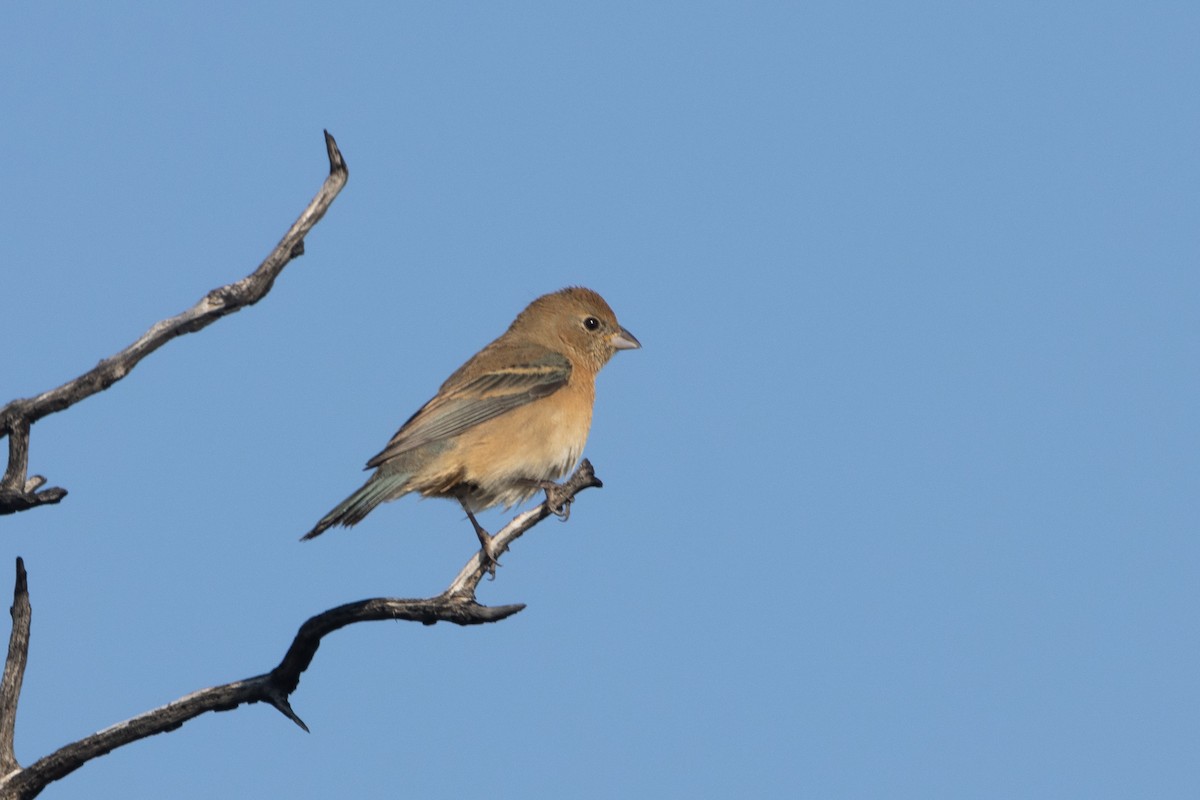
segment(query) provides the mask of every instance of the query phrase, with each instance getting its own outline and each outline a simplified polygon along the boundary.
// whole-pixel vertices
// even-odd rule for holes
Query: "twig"
[[[268,673],[210,688],[200,690],[67,745],[21,770],[16,764],[0,776],[0,800],[29,800],[39,794],[48,784],[67,775],[90,760],[138,740],[177,729],[187,721],[207,712],[231,710],[245,704],[266,702],[307,732],[308,727],[292,709],[288,698],[298,687],[301,675],[309,667],[324,637],[348,625],[369,621],[404,620],[430,625],[445,621],[463,626],[497,622],[523,610],[523,603],[491,607],[480,605],[474,597],[475,589],[485,572],[483,551],[474,554],[447,589],[436,597],[425,599],[374,598],[345,604],[315,615],[301,625],[280,663]],[[520,515],[494,535],[500,553],[525,532],[572,501],[579,490],[602,486],[586,458],[550,500]],[[24,591],[23,569],[18,558],[18,597],[25,596],[25,648],[28,640],[28,598]],[[14,610],[14,638],[17,625]],[[15,715],[15,694],[11,706]],[[8,666],[4,678],[7,687]]]
[[[212,290],[193,307],[175,316],[156,323],[136,341],[112,357],[103,360],[94,368],[67,383],[32,398],[13,400],[0,409],[0,437],[9,436],[9,461],[0,485],[0,514],[13,513],[37,506],[59,502],[67,493],[64,488],[54,487],[36,491],[46,480],[36,475],[27,479],[30,428],[37,421],[108,388],[126,375],[145,357],[176,337],[198,331],[220,318],[260,301],[270,290],[274,281],[289,262],[304,253],[304,237],[324,215],[348,179],[348,168],[333,138],[326,130],[325,138],[330,171],[320,190],[273,250],[254,272],[238,281]]]
[[[554,508],[550,499],[533,509],[519,515],[492,537],[497,557],[507,551],[510,544],[539,522],[554,513],[558,507],[567,508],[577,493],[589,487],[601,488],[603,484],[595,475],[591,462],[584,458],[573,474],[559,487]],[[484,555],[481,550],[467,563],[444,593],[444,597],[473,599],[475,591],[482,577],[489,572]]]

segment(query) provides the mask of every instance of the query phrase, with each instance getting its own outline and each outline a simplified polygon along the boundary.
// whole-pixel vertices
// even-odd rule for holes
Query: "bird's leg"
[[[484,557],[484,568],[494,580],[496,567],[500,566],[498,560],[500,553],[496,551],[495,545],[492,536],[479,524],[470,508],[462,496],[456,497],[471,523],[479,540]]]

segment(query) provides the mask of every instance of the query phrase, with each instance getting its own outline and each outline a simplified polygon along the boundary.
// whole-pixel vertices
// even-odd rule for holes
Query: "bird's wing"
[[[376,467],[396,456],[431,443],[452,438],[472,427],[532,401],[549,395],[566,385],[571,373],[571,362],[561,354],[545,348],[520,348],[507,362],[505,366],[483,372],[470,378],[458,378],[466,369],[458,371],[444,386],[439,393],[412,416],[393,437],[385,449],[367,463],[367,468]]]

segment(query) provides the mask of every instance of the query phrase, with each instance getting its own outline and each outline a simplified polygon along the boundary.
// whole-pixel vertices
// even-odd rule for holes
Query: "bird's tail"
[[[301,540],[312,539],[334,525],[349,527],[361,521],[372,510],[381,503],[398,497],[406,493],[403,487],[409,475],[382,475],[377,472],[361,487],[322,518]]]

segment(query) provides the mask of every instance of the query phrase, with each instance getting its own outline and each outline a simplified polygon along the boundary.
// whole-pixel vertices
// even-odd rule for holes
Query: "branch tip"
[[[578,480],[577,486],[581,490],[584,488],[603,488],[603,483],[595,474],[593,466],[588,459],[584,458],[581,462],[576,472],[567,483],[575,484]]]
[[[492,612],[489,621],[498,621],[505,619],[518,613],[526,608],[526,604],[520,603],[494,607],[488,609]]]
[[[111,386],[122,379],[147,356],[178,336],[199,331],[222,317],[257,303],[269,292],[279,274],[290,261],[304,252],[303,238],[322,218],[346,183],[348,172],[344,159],[332,136],[325,130],[325,139],[331,172],[317,193],[269,255],[245,278],[208,292],[201,301],[185,311],[156,323],[134,342],[111,357],[102,359],[96,367],[58,387],[31,398],[13,400],[0,408],[0,437],[9,436],[9,460],[0,482],[0,515],[15,513],[40,505],[57,503],[67,495],[66,490],[58,487],[35,491],[46,482],[39,475],[27,480],[30,427],[45,416],[61,411]]]
[[[287,698],[274,692],[269,692],[266,697],[266,701],[273,707],[293,722],[305,732],[310,733],[311,731],[301,718],[293,711]]]
[[[341,153],[333,136],[326,130],[323,131],[330,165],[330,174],[341,172],[348,175],[348,167]]]

